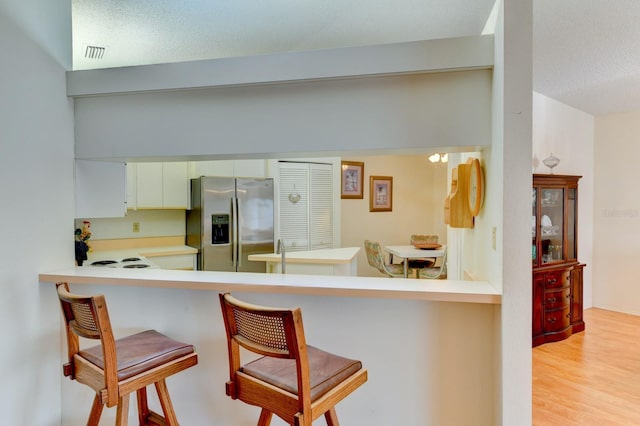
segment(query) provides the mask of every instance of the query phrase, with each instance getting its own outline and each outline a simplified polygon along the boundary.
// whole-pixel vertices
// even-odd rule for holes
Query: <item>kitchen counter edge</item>
[[[254,292],[349,297],[379,298],[491,304],[501,304],[501,293],[487,281],[431,280],[392,278],[279,274],[173,270],[157,269],[126,269],[91,267],[84,266],[38,274],[41,283],[65,282],[73,284],[156,287],[161,288],[190,289],[223,292]]]
[[[347,247],[343,248],[310,250],[308,251],[293,251],[285,253],[286,263],[324,264],[337,264],[350,263],[358,253],[360,249],[359,247]],[[282,254],[274,253],[266,253],[262,254],[257,254],[249,255],[247,260],[254,261],[263,261],[273,263],[280,263]]]

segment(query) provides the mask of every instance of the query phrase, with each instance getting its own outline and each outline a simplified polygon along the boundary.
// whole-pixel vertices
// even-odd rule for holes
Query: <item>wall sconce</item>
[[[433,163],[439,163],[437,162],[446,163],[448,162],[448,153],[441,153],[443,154],[438,153],[434,153],[428,157],[429,161]]]

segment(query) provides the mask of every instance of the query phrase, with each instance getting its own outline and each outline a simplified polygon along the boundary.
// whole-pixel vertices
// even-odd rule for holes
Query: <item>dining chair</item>
[[[297,426],[311,426],[313,421],[323,415],[328,426],[339,426],[335,405],[367,381],[367,372],[360,361],[349,359],[327,352],[306,344],[301,308],[285,309],[260,306],[243,302],[226,293],[219,295],[226,333],[229,362],[229,380],[226,384],[226,394],[232,398],[262,408],[257,426],[269,426],[273,413],[289,424]],[[262,357],[245,364],[241,363],[241,347]]]
[[[365,240],[364,245],[367,258],[369,265],[377,269],[382,273],[390,277],[399,277],[404,278],[404,266],[400,264],[387,263],[380,244],[377,242]],[[411,268],[408,269],[408,275],[412,275],[414,270]]]
[[[443,279],[447,278],[447,251],[446,248],[443,255],[440,260],[441,262],[439,266],[422,268],[418,270],[417,275],[418,278],[433,279]]]
[[[114,338],[104,295],[85,296],[70,293],[68,283],[56,283],[57,291],[65,323],[68,360],[63,366],[63,374],[71,379],[90,387],[96,392],[87,425],[98,426],[104,406],[110,407],[117,406],[116,417],[116,425],[127,426],[130,394],[136,391],[138,406],[138,420],[140,425],[179,425],[171,402],[165,379],[174,374],[197,364],[197,355],[192,345],[174,340],[154,330],[148,330],[118,339]],[[146,387],[151,384],[155,385],[163,416],[149,409]],[[101,341],[98,345],[81,350],[79,337]]]

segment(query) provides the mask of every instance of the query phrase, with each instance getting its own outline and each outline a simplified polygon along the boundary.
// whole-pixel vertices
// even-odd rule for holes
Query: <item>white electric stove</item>
[[[145,258],[136,256],[117,259],[106,259],[94,260],[84,264],[87,266],[99,267],[118,268],[136,269],[153,268],[158,268],[158,266],[154,264]]]

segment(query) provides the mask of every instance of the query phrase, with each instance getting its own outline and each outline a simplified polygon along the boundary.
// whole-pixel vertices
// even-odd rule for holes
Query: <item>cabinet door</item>
[[[266,161],[262,159],[257,160],[235,160],[233,165],[234,169],[234,177],[256,177],[261,178],[266,177]]]
[[[533,318],[532,327],[532,334],[534,339],[544,333],[543,332],[544,307],[543,303],[544,289],[544,273],[535,273],[533,276],[533,303],[532,320]]]
[[[137,163],[136,168],[136,202],[137,208],[163,208],[163,170],[162,163]]]
[[[583,322],[583,265],[577,265],[571,272],[570,278],[571,284],[571,323],[574,324]]]
[[[187,209],[188,205],[189,190],[188,179],[188,170],[186,162],[170,162],[164,163],[152,162],[150,163],[136,163],[135,179],[136,185],[136,204],[135,208],[158,209]]]
[[[565,188],[541,187],[538,192],[540,208],[539,224],[540,238],[540,261],[542,265],[547,264],[561,262],[565,261],[563,253],[564,229],[565,207],[564,203],[565,197]]]
[[[137,163],[126,163],[126,173],[127,203],[127,209],[137,209]]]
[[[163,189],[163,208],[180,209],[187,209],[189,192],[187,163],[183,162],[172,162],[168,163],[163,163],[162,177]]]
[[[189,166],[190,172],[190,178],[196,178],[202,176],[209,176],[230,177],[234,177],[234,164],[233,160],[213,160],[211,161],[198,161],[190,162]]]
[[[189,178],[196,178],[202,176],[240,177],[248,177],[261,178],[266,177],[266,161],[262,159],[255,160],[224,160],[198,161],[190,162],[189,167]]]
[[[567,260],[576,260],[577,258],[577,188],[570,188],[567,189],[567,199],[566,203],[567,215],[567,228],[566,232],[567,250]]]

